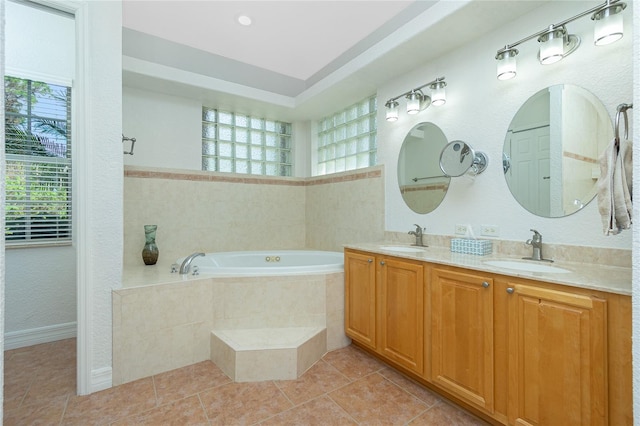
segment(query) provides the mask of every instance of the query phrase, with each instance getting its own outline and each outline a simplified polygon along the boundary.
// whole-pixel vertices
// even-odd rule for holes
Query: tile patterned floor
[[[75,338],[5,352],[4,425],[265,425],[475,425],[487,425],[483,421],[446,402],[434,393],[408,379],[359,349],[351,346],[328,353],[297,380],[248,383],[234,383],[212,362],[207,361],[139,380],[86,396],[75,396]]]

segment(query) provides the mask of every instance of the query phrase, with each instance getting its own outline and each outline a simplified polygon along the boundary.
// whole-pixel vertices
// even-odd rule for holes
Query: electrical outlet
[[[467,231],[467,225],[465,224],[459,224],[455,225],[455,234],[458,235],[466,235]]]
[[[499,227],[494,225],[481,225],[481,235],[484,236],[497,237],[499,234]]]

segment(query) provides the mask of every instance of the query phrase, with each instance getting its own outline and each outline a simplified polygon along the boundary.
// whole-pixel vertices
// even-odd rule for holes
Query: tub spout
[[[194,253],[185,258],[185,259],[182,263],[179,270],[179,273],[184,275],[189,273],[191,262],[192,262],[194,258],[201,256],[205,256],[205,253],[203,253],[197,252],[199,253]]]

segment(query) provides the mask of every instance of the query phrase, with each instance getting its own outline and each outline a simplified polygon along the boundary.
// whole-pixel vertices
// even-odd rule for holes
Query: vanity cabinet
[[[493,413],[494,376],[493,287],[493,279],[486,274],[437,268],[433,268],[431,276],[430,297],[431,335],[431,352],[430,371],[427,376],[430,381],[463,400],[489,413]]]
[[[351,251],[345,251],[345,324],[346,334],[359,344],[374,351],[392,362],[422,376],[424,368],[424,267],[422,263],[398,258]]]
[[[509,423],[520,425],[542,425],[549,424],[576,425],[608,425],[607,388],[607,301],[598,297],[566,291],[560,291],[527,284],[510,283],[506,290],[508,294],[509,348]]]
[[[354,342],[428,387],[441,393],[494,423],[509,425],[632,425],[631,300],[629,296],[458,267],[345,249],[346,331]]]
[[[422,375],[424,370],[424,266],[420,263],[401,260],[396,258],[383,257],[378,261],[380,292],[379,306],[380,330],[380,338],[379,351],[383,356],[416,373]]]
[[[345,272],[345,331],[348,336],[365,347],[375,350],[377,346],[376,333],[376,308],[377,300],[375,255],[368,253],[346,252],[344,264]]]

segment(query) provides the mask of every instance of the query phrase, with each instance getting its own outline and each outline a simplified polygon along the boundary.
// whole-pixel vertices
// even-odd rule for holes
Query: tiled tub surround
[[[311,346],[295,351],[302,359],[295,359],[296,375],[306,366],[313,364],[310,360],[328,351],[346,346],[351,341],[344,335],[344,273],[291,276],[214,278],[203,276],[181,276],[169,273],[169,268],[149,267],[128,267],[123,281],[126,288],[113,291],[113,384],[117,385],[212,358],[211,347],[212,331],[220,330],[220,336],[238,330],[275,329],[302,328],[314,328],[326,333],[326,339],[313,338]],[[278,371],[279,358],[266,353],[264,359],[275,364],[260,366],[263,372]],[[238,378],[257,377],[247,369],[256,369],[252,364],[239,373],[236,367],[233,372]],[[235,360],[227,360],[227,370]],[[282,330],[281,336],[291,331]]]
[[[125,166],[124,186],[124,267],[142,265],[141,251],[144,244],[143,225],[158,224],[156,240],[160,250],[159,265],[170,265],[178,258],[194,252],[216,252],[248,250],[295,249],[311,248],[317,250],[341,251],[343,244],[354,241],[378,241],[384,237],[384,190],[383,165],[331,175],[307,178],[275,177]]]

